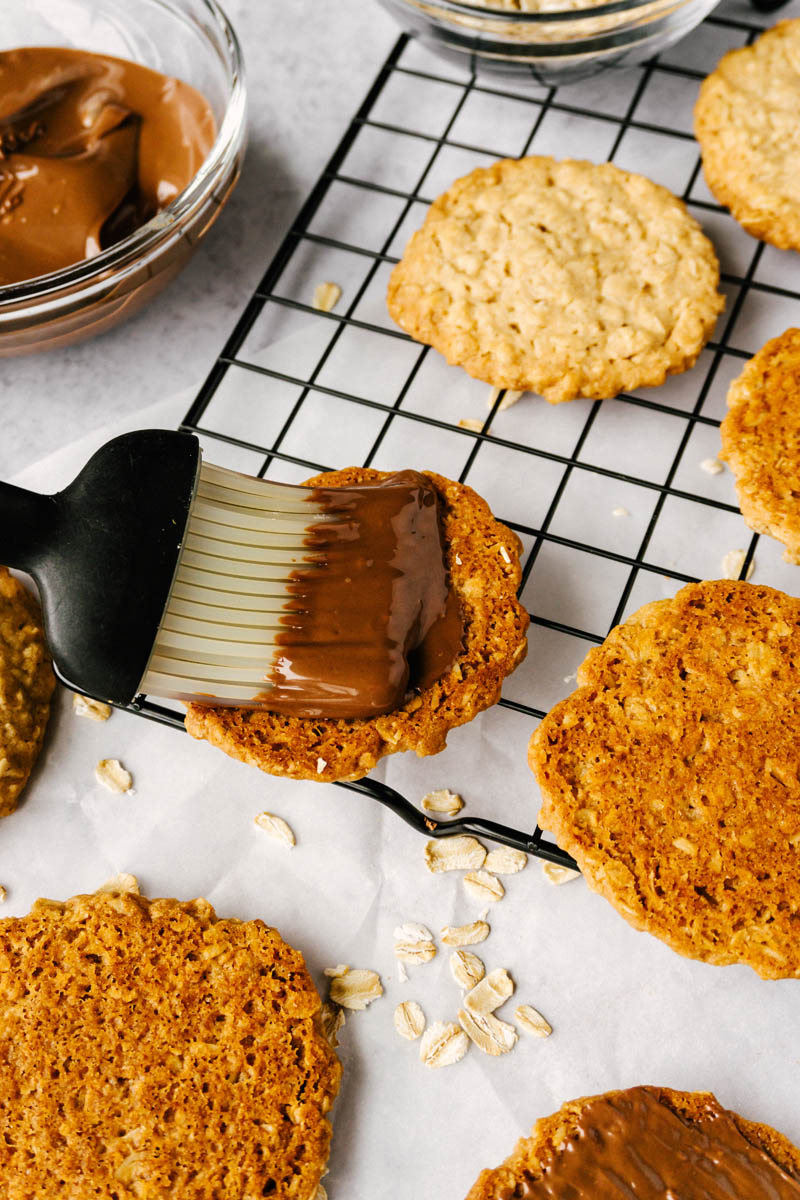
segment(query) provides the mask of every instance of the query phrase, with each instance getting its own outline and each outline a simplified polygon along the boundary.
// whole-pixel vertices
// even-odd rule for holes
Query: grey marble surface
[[[225,6],[245,48],[250,112],[250,142],[243,175],[229,205],[184,273],[144,313],[104,336],[67,349],[0,362],[0,409],[4,421],[0,443],[0,477],[7,477],[69,441],[165,396],[201,383],[239,313],[304,198],[336,144],[397,34],[395,25],[374,0],[227,0]]]

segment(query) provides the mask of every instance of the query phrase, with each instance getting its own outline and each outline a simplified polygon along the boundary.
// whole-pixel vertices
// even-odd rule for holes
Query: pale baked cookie
[[[577,861],[590,887],[604,895],[635,928],[650,932],[684,955],[717,964],[747,963],[766,979],[800,975],[800,787],[797,746],[800,723],[800,600],[759,584],[723,580],[687,585],[673,598],[645,605],[609,634],[604,643],[590,652],[578,672],[578,689],[552,709],[532,737],[528,756],[544,797],[539,821]]]
[[[45,642],[40,609],[35,599],[4,567],[0,566],[0,817],[8,815],[16,808],[17,798],[25,785],[42,746],[55,680]]]
[[[748,363],[729,389],[727,401],[729,410],[721,426],[722,458],[728,462],[735,477],[740,509],[747,524],[757,532],[770,535],[785,545],[784,559],[800,564],[800,329],[790,329],[767,343]]]
[[[387,305],[394,320],[415,339],[432,346],[470,374],[497,387],[538,392],[553,404],[579,397],[610,398],[621,391],[663,383],[667,375],[689,369],[709,337],[725,302],[718,293],[719,267],[714,249],[682,202],[661,186],[609,164],[532,157],[498,162],[462,178],[434,202],[421,229],[413,235],[390,279]]]
[[[800,1150],[770,1126],[753,1122],[721,1107],[712,1093],[682,1092],[660,1087],[642,1086],[569,1101],[556,1113],[537,1122],[530,1137],[521,1139],[508,1159],[498,1168],[482,1171],[466,1200],[546,1200],[567,1195],[573,1200],[617,1200],[624,1195],[636,1196],[638,1200],[662,1200],[668,1196],[692,1198],[771,1197],[775,1200],[796,1200],[800,1195]]]
[[[340,1066],[321,1029],[321,1004],[301,956],[261,921],[218,920],[207,901],[154,900],[114,891],[57,902],[40,899],[27,917],[0,920],[0,1175],[4,1200],[128,1198],[143,1200],[207,1200],[211,1197],[271,1197],[275,1200],[313,1200],[328,1156],[331,1130],[326,1116],[339,1088]]]
[[[701,147],[704,175],[711,191],[749,233],[780,248],[800,249],[800,19],[784,20],[760,36],[754,44],[727,53],[701,86],[695,109],[695,133]]]
[[[423,472],[438,492],[443,514],[443,537],[451,585],[459,599],[463,624],[462,650],[452,667],[441,678],[393,712],[369,719],[299,718],[255,710],[189,705],[185,726],[192,736],[206,739],[232,756],[272,774],[326,782],[364,777],[384,755],[411,749],[421,756],[439,753],[445,746],[449,729],[468,722],[499,699],[503,680],[526,656],[528,615],[515,596],[521,579],[519,538],[493,517],[487,504],[472,489],[431,472]],[[332,487],[384,479],[388,473],[356,467],[320,475],[308,481],[309,486]]]

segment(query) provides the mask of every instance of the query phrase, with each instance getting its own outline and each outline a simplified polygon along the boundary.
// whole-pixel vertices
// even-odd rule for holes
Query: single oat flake
[[[511,874],[519,872],[527,866],[528,856],[524,851],[508,847],[501,846],[490,850],[484,863],[484,869],[493,874]]]
[[[328,1200],[328,1195],[326,1190],[324,1186],[320,1183],[318,1185],[313,1197],[313,1200]]]
[[[461,947],[476,944],[485,940],[490,932],[490,925],[485,920],[479,920],[460,926],[444,926],[441,931],[441,937],[443,944],[452,947]]]
[[[335,978],[345,975],[350,969],[349,965],[345,964],[338,964],[333,967],[324,968],[323,973],[326,977]]]
[[[132,777],[117,759],[102,759],[95,768],[95,777],[100,784],[113,793],[120,794],[130,791],[132,787]]]
[[[454,816],[465,806],[461,795],[452,792],[448,789],[438,789],[427,794],[422,798],[421,805],[424,811]]]
[[[543,1038],[548,1037],[552,1032],[552,1028],[545,1018],[534,1008],[530,1005],[523,1004],[518,1006],[514,1013],[514,1018],[521,1029],[532,1036]]]
[[[317,285],[314,293],[312,305],[317,311],[328,312],[333,310],[341,297],[342,293],[341,287],[337,284],[333,282],[324,282]]]
[[[700,468],[705,472],[711,475],[718,475],[724,471],[724,464],[716,458],[706,458],[700,462]]]
[[[334,1050],[338,1045],[338,1033],[344,1025],[346,1019],[344,1009],[329,1001],[324,1001],[320,1013],[320,1018],[323,1035]]]
[[[554,885],[559,886],[579,878],[581,873],[577,870],[561,865],[555,863],[545,862],[541,865],[543,873],[550,883]]]
[[[129,873],[120,873],[112,877],[95,890],[98,893],[121,893],[137,895],[141,894],[137,877]]]
[[[437,952],[432,933],[424,925],[414,922],[408,922],[395,928],[394,933],[395,944],[394,949],[395,957],[402,962],[413,963],[424,963],[434,958]]]
[[[112,711],[111,705],[77,693],[73,693],[73,710],[76,715],[100,722],[108,720]]]
[[[0,885],[0,904],[6,901],[7,895],[7,891],[6,886]]]
[[[424,851],[426,864],[431,872],[435,873],[452,870],[470,870],[481,867],[486,857],[486,848],[475,838],[468,835],[458,835],[439,839],[432,839],[427,842]]]
[[[433,1069],[453,1065],[462,1059],[468,1050],[469,1041],[462,1029],[456,1023],[437,1021],[430,1025],[422,1036],[420,1047],[420,1060],[426,1066]]]
[[[517,1041],[518,1035],[514,1027],[489,1014],[474,1014],[464,1010],[459,1010],[458,1017],[460,1025],[472,1042],[484,1053],[495,1056],[509,1052]]]
[[[464,999],[465,1008],[473,1015],[484,1015],[492,1013],[498,1008],[513,994],[514,984],[506,969],[498,968],[490,972],[468,992]]]
[[[296,844],[296,838],[291,828],[285,820],[268,812],[264,811],[254,818],[254,823],[270,837],[280,842],[289,849]]]
[[[419,1004],[414,1001],[405,1001],[396,1006],[393,1018],[395,1029],[400,1036],[411,1041],[415,1040],[423,1034],[426,1022],[423,1011]]]
[[[505,393],[498,407],[498,412],[506,410],[516,404],[525,393],[520,390],[505,389]],[[502,389],[498,387],[492,387],[487,398],[487,408],[492,409],[498,398]]]
[[[347,1010],[362,1011],[372,1002],[383,994],[383,988],[378,974],[372,970],[362,969],[354,969],[331,979],[329,990],[329,999]]]
[[[473,898],[483,903],[488,902],[492,903],[501,900],[506,892],[499,879],[484,870],[470,872],[464,876],[463,883],[466,890]]]
[[[735,549],[727,552],[721,562],[722,578],[727,579],[735,580],[740,578],[741,573],[747,553],[742,549]],[[744,579],[748,580],[751,578],[754,568],[754,560],[751,560]]]
[[[484,977],[485,969],[483,962],[477,955],[465,950],[457,950],[450,957],[449,963],[452,976],[458,985],[465,989],[472,989]]]

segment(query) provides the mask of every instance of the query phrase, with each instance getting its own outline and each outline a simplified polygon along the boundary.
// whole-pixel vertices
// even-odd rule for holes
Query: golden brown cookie
[[[120,892],[75,897],[63,903],[40,899],[27,917],[0,920],[0,1175],[4,1200],[69,1199],[238,1200],[268,1196],[278,1200],[312,1200],[328,1157],[331,1132],[326,1116],[339,1089],[340,1065],[320,1029],[320,1002],[301,956],[261,921],[218,920],[207,901],[151,900]]]
[[[388,307],[393,319],[416,340],[431,345],[468,373],[497,387],[536,391],[553,404],[579,397],[611,398],[621,391],[663,383],[666,376],[692,367],[725,303],[717,291],[719,268],[714,249],[682,202],[663,187],[612,165],[538,157],[500,161],[456,181],[432,206],[421,229],[413,235],[389,282]]]
[[[722,457],[728,462],[735,477],[740,509],[747,524],[757,532],[770,535],[785,545],[784,559],[800,564],[800,329],[790,329],[767,343],[747,364],[728,392],[728,412],[721,425]]]
[[[674,598],[644,605],[588,654],[578,673],[578,689],[552,709],[532,737],[528,756],[544,797],[539,821],[577,861],[591,887],[605,896],[634,927],[655,934],[679,953],[714,964],[747,963],[766,979],[800,975],[800,777],[797,748],[800,725],[800,600],[768,587],[726,580],[687,585]]]
[[[800,110],[800,19],[782,21],[759,37],[753,44],[727,53],[701,86],[695,109],[695,133],[701,147],[704,174],[710,189],[749,233],[778,247],[800,249],[800,126],[797,115]]]
[[[326,782],[364,777],[384,755],[411,749],[421,756],[441,752],[451,728],[468,722],[499,699],[503,680],[525,657],[528,615],[515,596],[521,579],[519,538],[493,517],[486,502],[470,488],[430,472],[425,472],[440,497],[447,565],[453,589],[459,598],[464,628],[463,649],[453,666],[435,683],[389,714],[367,719],[319,719],[291,717],[256,710],[190,705],[186,717],[186,728],[194,737],[206,739],[232,756],[272,774]],[[320,487],[344,486],[385,478],[389,473],[355,467],[316,476],[308,485]]]
[[[49,715],[50,699],[56,683],[45,641],[40,610],[35,598],[4,567],[0,566],[0,817],[13,813],[19,795],[27,781],[41,748]]]
[[[681,1092],[659,1087],[637,1087],[569,1101],[556,1113],[537,1122],[530,1137],[521,1139],[508,1159],[498,1168],[482,1171],[466,1200],[536,1200],[568,1195],[574,1200],[615,1200],[624,1193],[646,1200],[662,1200],[666,1195],[709,1200],[721,1197],[767,1197],[782,1200],[800,1197],[800,1150],[768,1125],[755,1123],[721,1107],[712,1093]]]

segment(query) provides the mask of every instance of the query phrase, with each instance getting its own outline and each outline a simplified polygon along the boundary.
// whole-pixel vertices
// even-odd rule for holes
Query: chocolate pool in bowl
[[[213,0],[138,0],[134,14],[123,0],[9,0],[0,35],[0,138],[5,156],[0,160],[0,357],[69,344],[108,329],[142,307],[178,273],[220,211],[238,177],[244,144],[245,101],[240,52],[233,30]],[[59,221],[50,244],[43,225],[50,196],[56,197],[54,220]]]

